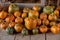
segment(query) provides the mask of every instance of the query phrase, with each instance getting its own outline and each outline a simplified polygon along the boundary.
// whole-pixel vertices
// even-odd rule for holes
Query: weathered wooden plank
[[[22,34],[17,34],[15,40],[30,40],[30,35],[24,36],[20,35]]]
[[[16,35],[9,35],[5,32],[7,31],[0,30],[0,40],[14,40],[15,36]]]
[[[60,33],[58,34],[47,33],[46,36],[46,40],[60,40]]]
[[[36,35],[31,35],[31,40],[45,40],[45,34],[38,34]]]

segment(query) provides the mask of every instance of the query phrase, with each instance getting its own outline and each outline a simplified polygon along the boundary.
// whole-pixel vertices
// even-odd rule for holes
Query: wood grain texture
[[[36,35],[31,35],[31,40],[45,40],[45,34],[38,34]]]
[[[60,40],[60,33],[58,34],[47,33],[46,36],[46,40]]]
[[[30,40],[30,35],[24,36],[23,36],[20,34],[16,34],[15,40]]]
[[[0,40],[14,40],[15,36],[16,35],[9,35],[5,32],[7,31],[1,30],[0,31]]]

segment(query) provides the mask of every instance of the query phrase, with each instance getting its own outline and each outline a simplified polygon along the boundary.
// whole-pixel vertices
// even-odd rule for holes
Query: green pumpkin
[[[9,27],[6,29],[6,32],[9,34],[14,34],[14,29]]]
[[[10,13],[14,13],[15,11],[19,11],[19,9],[18,5],[12,3],[12,4],[9,5],[8,12]]]
[[[53,13],[54,9],[54,7],[52,6],[46,6],[43,8],[43,12],[49,14]]]
[[[34,35],[37,34],[38,34],[38,29],[36,28],[32,30],[32,31]]]
[[[28,30],[25,28],[23,28],[22,32],[21,32],[23,36],[28,35]]]

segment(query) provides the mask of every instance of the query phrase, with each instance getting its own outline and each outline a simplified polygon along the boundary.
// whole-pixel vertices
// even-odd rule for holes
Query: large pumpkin
[[[37,22],[37,20],[32,18],[25,18],[25,26],[28,30],[32,30],[32,29],[36,28]]]

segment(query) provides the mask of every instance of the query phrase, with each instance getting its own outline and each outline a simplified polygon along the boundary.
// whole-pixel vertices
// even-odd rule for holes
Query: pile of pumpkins
[[[42,7],[44,8],[37,6],[36,5],[31,8],[29,8],[25,7],[21,9],[17,4],[11,3],[7,8],[9,9],[6,11],[4,10],[0,11],[0,28],[3,30],[7,30],[5,31],[9,34],[21,33],[23,35],[27,35],[31,32],[33,34],[44,33],[51,32],[55,34],[58,34],[60,31],[60,23],[59,19],[60,17],[59,13],[60,9],[60,5],[59,7],[51,6],[46,6]]]

